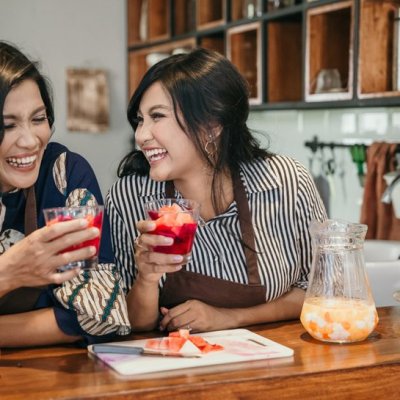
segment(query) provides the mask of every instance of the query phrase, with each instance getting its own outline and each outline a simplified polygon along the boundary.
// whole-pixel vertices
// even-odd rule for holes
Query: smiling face
[[[205,161],[199,154],[192,142],[179,125],[174,114],[173,105],[170,97],[159,82],[154,82],[143,95],[140,104],[138,114],[138,124],[135,133],[136,142],[139,145],[150,165],[150,177],[157,181],[175,180],[175,182],[191,179],[192,176],[197,174],[205,167]]]
[[[4,124],[4,137],[0,147],[0,192],[6,192],[18,188],[27,188],[33,185],[37,179],[41,162],[45,148],[51,136],[51,130],[47,118],[46,109],[38,87],[35,81],[29,79],[23,81],[11,89],[5,100],[3,112]]]

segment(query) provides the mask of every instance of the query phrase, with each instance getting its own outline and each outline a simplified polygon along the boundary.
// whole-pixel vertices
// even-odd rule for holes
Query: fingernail
[[[88,221],[85,219],[81,219],[79,220],[80,226],[85,227],[88,225]]]
[[[89,248],[90,254],[93,254],[93,256],[96,252],[96,247],[94,246],[90,246]]]
[[[152,231],[153,230],[156,228],[156,224],[153,222],[149,222],[148,225],[148,229]]]
[[[163,237],[162,241],[163,241],[164,244],[168,245],[172,245],[173,243],[173,238],[167,237]]]
[[[179,255],[174,255],[173,257],[173,261],[176,262],[182,262],[183,260],[183,256]]]

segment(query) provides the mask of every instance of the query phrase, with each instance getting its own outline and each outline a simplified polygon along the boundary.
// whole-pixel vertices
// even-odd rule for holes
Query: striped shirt
[[[266,288],[266,300],[270,301],[279,297],[295,286],[306,290],[311,263],[311,240],[308,228],[311,220],[316,219],[321,221],[327,218],[325,210],[312,178],[306,169],[299,162],[284,156],[275,155],[265,160],[258,160],[250,164],[241,164],[240,173],[246,190],[255,236],[258,266],[261,282]],[[129,290],[137,274],[133,252],[133,242],[139,233],[135,226],[136,221],[145,219],[144,202],[165,197],[165,182],[152,181],[148,176],[139,176],[134,174],[120,178],[112,187],[107,196],[106,202],[111,222],[112,238],[116,260],[125,284],[125,291]],[[192,261],[185,267],[190,271],[239,283],[248,283],[245,257],[243,247],[240,241],[241,235],[237,205],[235,200],[224,213],[200,225],[197,230],[192,253]],[[165,281],[165,275],[160,281],[160,288]]]

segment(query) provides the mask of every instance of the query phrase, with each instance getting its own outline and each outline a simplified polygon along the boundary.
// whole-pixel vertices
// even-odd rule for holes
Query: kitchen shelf
[[[216,50],[231,60],[248,81],[250,92],[250,102],[252,109],[298,109],[382,106],[400,105],[400,18],[400,0],[281,0],[280,7],[272,7],[272,2],[259,0],[249,7],[247,0],[127,0],[128,36],[129,94],[133,92],[146,70],[155,59],[199,47]]]
[[[360,12],[359,44],[360,48],[359,52],[358,95],[362,98],[369,98],[391,96],[400,96],[400,88],[398,83],[400,79],[400,54],[397,49],[400,43],[400,31],[398,26],[400,13],[400,1],[389,1],[379,2],[368,0],[362,0]]]
[[[307,13],[306,62],[305,87],[305,101],[347,100],[353,97],[353,44],[354,8],[353,1],[343,1],[338,3],[312,8]]]

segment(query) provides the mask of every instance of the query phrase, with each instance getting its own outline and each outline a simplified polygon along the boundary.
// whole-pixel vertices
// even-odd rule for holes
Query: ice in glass
[[[155,246],[153,251],[169,254],[178,254],[184,256],[185,261],[190,261],[192,248],[197,227],[199,215],[199,207],[198,203],[192,200],[184,199],[170,199],[166,198],[145,203],[145,208],[148,218],[156,222],[156,229],[149,233],[171,237],[174,241],[172,245],[164,246]]]

